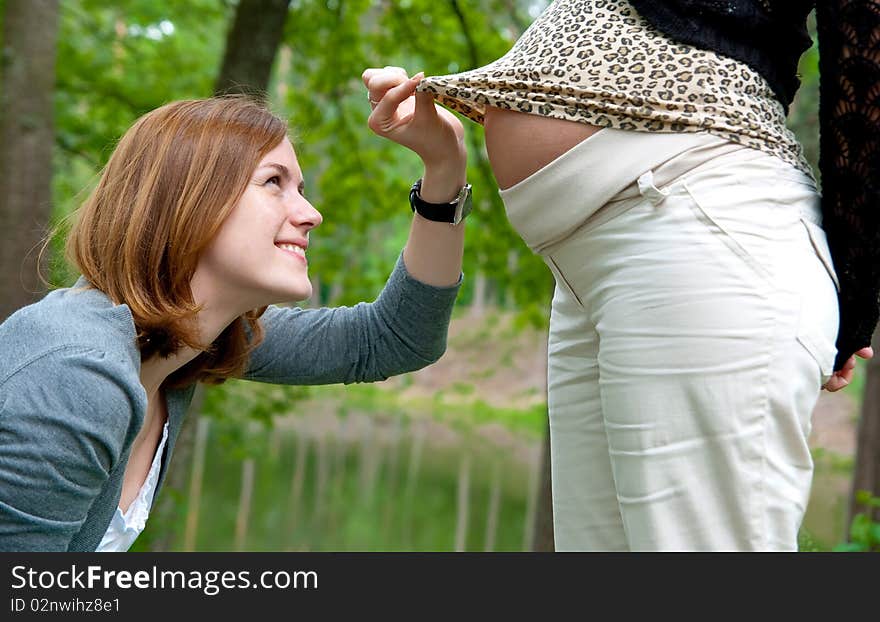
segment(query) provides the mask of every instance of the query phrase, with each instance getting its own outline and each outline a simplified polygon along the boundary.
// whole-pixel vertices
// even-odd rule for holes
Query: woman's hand
[[[830,392],[838,391],[848,385],[852,379],[853,373],[856,363],[855,356],[865,359],[869,359],[873,357],[873,350],[870,346],[857,351],[854,355],[850,357],[841,370],[834,373],[827,383],[821,387]]]
[[[435,104],[432,95],[424,92],[416,93],[415,89],[423,77],[422,72],[409,79],[404,68],[394,67],[368,68],[361,74],[373,109],[367,124],[373,132],[410,149],[420,156],[426,167],[449,172],[463,172],[466,165],[466,151],[463,140],[464,130],[461,122],[450,112]]]
[[[452,113],[434,104],[433,97],[428,93],[414,91],[424,75],[420,73],[410,78],[404,69],[396,67],[368,68],[362,75],[373,110],[367,123],[373,132],[412,150],[423,160],[425,171],[419,196],[428,203],[450,203],[459,193],[466,181],[467,152],[463,142],[464,130],[462,124]],[[403,261],[410,275],[423,283],[438,287],[449,287],[459,282],[461,272],[464,237],[464,226],[431,221],[416,213],[413,218],[410,233],[403,251]]]

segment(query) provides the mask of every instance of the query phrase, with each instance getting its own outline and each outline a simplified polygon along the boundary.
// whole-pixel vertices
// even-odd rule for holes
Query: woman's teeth
[[[305,252],[302,247],[291,244],[277,244],[278,247],[284,250],[290,251],[303,257],[305,257]]]

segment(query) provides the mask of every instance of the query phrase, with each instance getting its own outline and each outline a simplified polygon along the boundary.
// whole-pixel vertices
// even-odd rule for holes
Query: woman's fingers
[[[374,68],[369,68],[363,72],[362,79],[368,90],[368,96],[371,102],[379,102],[388,90],[408,80],[408,75],[403,68],[389,66],[382,69]]]
[[[362,79],[365,86],[369,87],[369,82],[371,78],[379,74],[395,74],[402,75],[402,79],[405,80],[409,77],[405,69],[398,67],[387,66],[383,68],[367,68],[362,74]]]
[[[409,98],[424,75],[420,73],[415,76],[400,83],[386,90],[371,114],[368,124],[371,129],[380,134],[386,134],[408,121],[412,115],[411,109],[403,117],[399,113],[399,107]],[[386,84],[384,76],[376,76],[371,81],[370,92],[372,101],[377,101],[372,94],[374,92],[372,84],[374,80],[382,79],[381,85]]]
[[[843,388],[849,384],[852,378],[852,370],[848,371],[843,371],[835,372],[826,384],[821,387],[830,392],[834,392]]]
[[[867,360],[873,358],[874,352],[872,347],[868,346],[857,351],[848,359],[841,370],[834,373],[827,383],[822,386],[822,389],[833,392],[841,389],[847,386],[852,380],[856,363],[856,356]]]
[[[368,96],[373,109],[368,121],[368,127],[376,134],[404,146],[419,155],[425,163],[452,162],[456,165],[466,161],[466,153],[462,145],[464,130],[460,121],[449,112],[437,106],[431,93],[417,93],[416,88],[425,75],[422,71],[410,78],[401,67],[386,67],[382,69],[370,68],[362,72],[362,79],[368,91]]]
[[[396,110],[399,106],[413,94],[423,74],[418,74],[412,78],[407,78],[387,89],[380,101],[380,105],[384,103],[392,110]]]
[[[856,366],[856,356],[866,359],[873,358],[873,349],[869,346],[858,351],[848,359],[841,370],[834,373],[831,378],[822,388],[833,392],[841,389],[848,385],[852,380],[854,374],[854,370]]]
[[[366,84],[371,101],[380,101],[389,90],[405,82],[409,79],[406,75],[395,72],[390,72],[382,71],[370,77]]]

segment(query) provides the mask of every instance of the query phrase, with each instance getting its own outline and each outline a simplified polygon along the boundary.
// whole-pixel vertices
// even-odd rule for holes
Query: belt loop
[[[653,172],[649,170],[640,176],[637,181],[639,192],[655,206],[668,196],[668,191],[662,191],[657,188],[654,183]]]

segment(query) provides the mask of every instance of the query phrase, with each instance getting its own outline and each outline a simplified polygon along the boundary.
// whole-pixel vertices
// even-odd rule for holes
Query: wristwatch
[[[410,193],[410,203],[413,211],[418,213],[423,217],[432,221],[449,223],[453,225],[459,224],[472,210],[472,188],[470,184],[466,184],[460,191],[456,199],[451,202],[438,204],[425,202],[420,196],[422,180],[421,178],[413,184]]]

